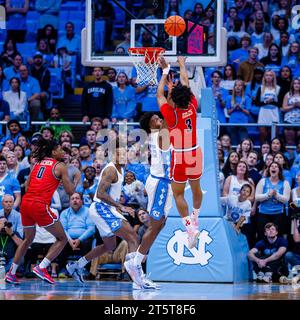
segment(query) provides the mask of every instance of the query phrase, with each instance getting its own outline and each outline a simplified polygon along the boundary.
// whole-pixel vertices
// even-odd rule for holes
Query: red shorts
[[[190,180],[195,180],[199,179],[202,175],[202,151],[200,147],[196,149],[191,151],[180,151],[182,152],[174,151],[172,153],[172,158],[171,165],[170,178],[175,182],[184,183]]]
[[[53,224],[58,220],[58,218],[56,214],[52,212],[49,206],[49,205],[39,201],[28,199],[23,199],[21,205],[20,210],[22,222],[23,227],[26,228],[35,226],[36,224],[41,227],[47,227]]]

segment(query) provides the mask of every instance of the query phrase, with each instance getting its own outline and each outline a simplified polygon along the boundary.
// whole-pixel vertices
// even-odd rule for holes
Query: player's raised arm
[[[188,75],[185,64],[186,58],[187,57],[182,56],[178,56],[177,61],[179,65],[180,69],[180,80],[181,84],[186,86],[189,87],[189,82]]]
[[[164,90],[165,86],[167,83],[167,79],[170,68],[170,65],[167,64],[166,60],[162,57],[159,58],[159,63],[162,69],[163,69],[163,73],[159,83],[158,85],[157,94],[157,101],[160,108],[163,104],[167,103],[167,100],[165,96],[164,95]]]

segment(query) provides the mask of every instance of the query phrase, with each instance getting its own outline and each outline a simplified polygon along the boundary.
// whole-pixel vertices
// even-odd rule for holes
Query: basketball
[[[166,19],[164,26],[166,33],[170,35],[171,36],[175,36],[177,37],[183,34],[186,28],[186,24],[183,18],[177,15],[173,16],[170,16],[170,17]]]

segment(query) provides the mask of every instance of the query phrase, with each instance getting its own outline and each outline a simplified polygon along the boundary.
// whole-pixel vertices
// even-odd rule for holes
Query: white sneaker
[[[263,281],[263,279],[265,275],[261,270],[257,275],[257,280],[262,281]]]
[[[267,283],[271,283],[272,281],[272,272],[266,272],[262,280]]]
[[[292,279],[289,279],[289,278],[285,276],[281,276],[279,279],[279,282],[282,284],[291,284],[292,283]]]
[[[137,285],[134,281],[132,286],[133,290],[152,290],[160,290],[160,286],[152,281],[152,280],[148,278],[144,275],[142,285]]]
[[[82,284],[85,282],[83,276],[83,274],[84,268],[79,268],[77,263],[75,262],[71,262],[66,265],[66,268],[69,274],[77,281]]]
[[[198,238],[200,234],[200,231],[193,226],[194,227],[190,227],[187,229],[188,241],[188,248],[191,249],[195,247],[198,241]]]
[[[133,282],[136,283],[137,286],[141,287],[143,284],[143,274],[142,267],[140,266],[135,266],[133,262],[133,259],[130,259],[124,262],[124,266],[126,270],[130,276]]]
[[[300,276],[298,275],[296,276],[294,276],[291,281],[293,285],[294,284],[298,284],[300,280]]]

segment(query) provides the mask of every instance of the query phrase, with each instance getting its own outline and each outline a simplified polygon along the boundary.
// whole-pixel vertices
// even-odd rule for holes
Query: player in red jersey
[[[168,76],[170,67],[162,56],[159,60],[163,73],[157,89],[157,98],[160,110],[167,123],[170,136],[170,140],[173,148],[172,152],[171,173],[171,185],[177,208],[182,218],[188,234],[188,245],[190,249],[196,246],[200,232],[198,229],[198,216],[202,201],[202,191],[200,185],[200,180],[202,173],[202,152],[197,141],[197,130],[196,126],[197,110],[197,101],[190,88],[188,76],[185,66],[185,57],[178,57],[178,61],[180,68],[180,83],[169,86],[168,99],[165,97],[164,92],[165,85],[168,84]],[[189,182],[193,196],[193,210],[190,217],[187,203],[184,197],[185,188],[187,180]]]
[[[37,161],[31,172],[27,182],[27,191],[22,200],[20,210],[24,232],[24,240],[18,247],[11,268],[7,274],[5,280],[10,283],[18,284],[19,282],[16,276],[16,272],[19,265],[27,250],[33,241],[36,233],[36,224],[43,227],[55,237],[56,241],[50,248],[46,256],[39,265],[34,267],[33,272],[40,278],[52,284],[55,282],[47,272],[47,268],[50,264],[59,254],[67,243],[67,237],[62,226],[54,212],[50,209],[51,200],[54,192],[57,188],[61,179],[66,191],[71,196],[74,192],[74,187],[69,179],[66,166],[63,162],[64,158],[64,151],[60,145],[55,141],[41,138],[35,143],[35,149],[32,155]]]

